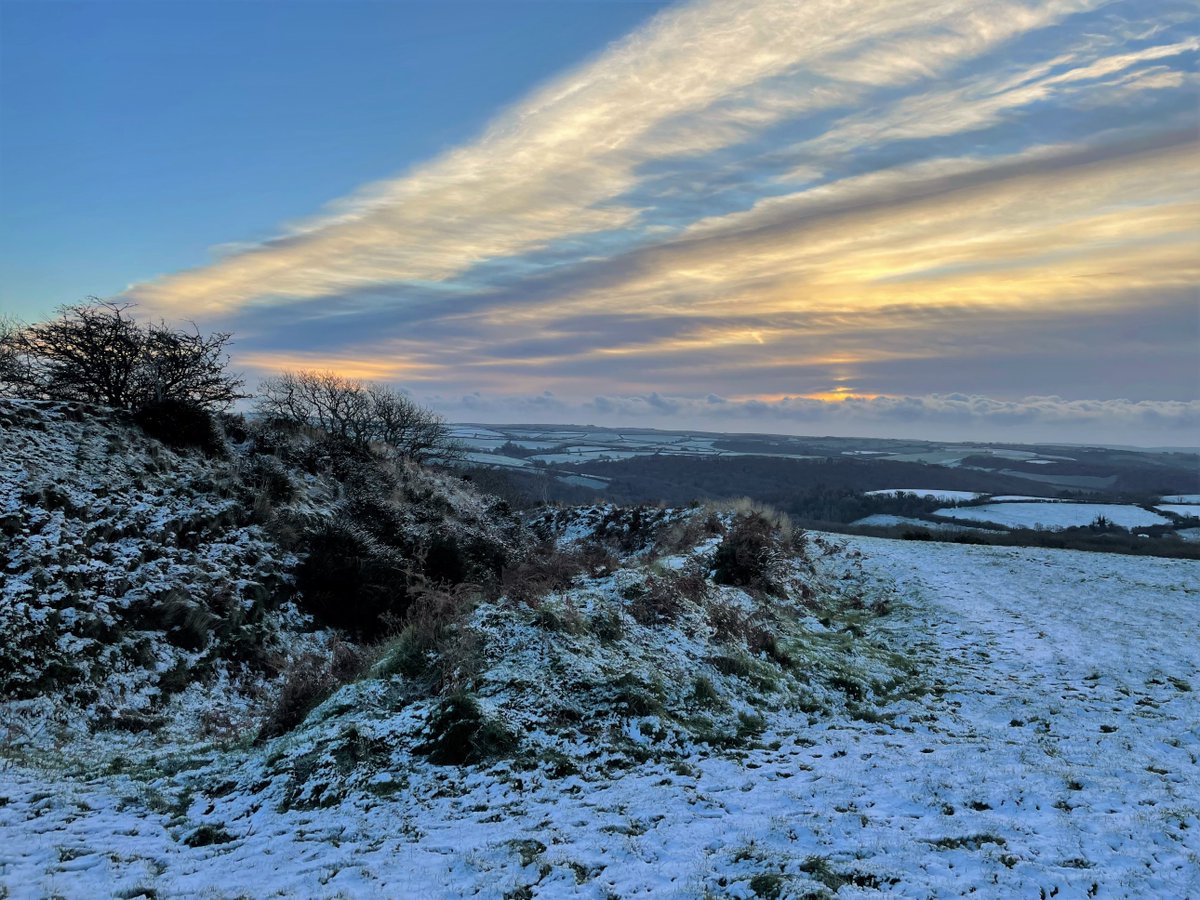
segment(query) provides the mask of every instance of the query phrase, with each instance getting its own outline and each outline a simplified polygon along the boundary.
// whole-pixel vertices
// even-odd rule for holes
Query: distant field
[[[974,500],[980,497],[979,493],[972,491],[962,491],[916,488],[905,488],[903,489],[883,489],[863,492],[868,496],[888,496],[896,494],[909,494],[914,496],[935,499],[945,502],[964,501]]]
[[[1113,524],[1123,528],[1130,528],[1169,524],[1169,519],[1132,505],[1061,502],[1052,504],[1040,503],[1007,502],[967,507],[938,509],[934,515],[969,521],[992,522],[1010,527],[1056,529],[1089,525],[1101,516]]]
[[[671,432],[542,426],[455,426],[456,437],[469,449],[467,462],[495,472],[474,471],[476,481],[519,507],[547,502],[687,505],[691,503],[747,497],[776,507],[808,527],[839,528],[897,535],[916,532],[956,539],[1038,541],[1037,535],[1069,530],[1070,546],[1119,552],[1194,555],[1195,545],[1174,534],[1172,513],[1187,518],[1200,504],[1200,454],[1115,448],[1039,445],[943,444],[923,441]],[[1132,540],[1131,528],[1152,529],[1154,542]],[[1103,515],[1100,531],[1093,525]]]

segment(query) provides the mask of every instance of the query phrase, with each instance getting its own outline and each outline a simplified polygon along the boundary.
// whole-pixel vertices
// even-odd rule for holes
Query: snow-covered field
[[[0,893],[13,897],[173,896],[436,897],[821,896],[934,896],[1185,897],[1200,892],[1200,563],[1159,558],[852,538],[872,579],[895,583],[903,602],[869,627],[920,672],[907,693],[868,712],[817,715],[781,709],[748,746],[611,771],[527,769],[506,761],[484,769],[433,766],[422,759],[379,775],[371,787],[323,809],[286,807],[272,782],[253,783],[274,764],[263,749],[180,748],[147,777],[114,756],[137,756],[134,735],[97,745],[88,764],[76,767],[59,755],[0,767]]]
[[[1186,504],[1157,504],[1156,509],[1186,517],[1200,516],[1200,505]]]
[[[635,451],[606,448],[573,448],[567,452],[540,454],[530,457],[531,460],[539,461],[550,465],[569,464],[592,461],[628,459],[642,454]]]
[[[527,459],[480,452],[465,452],[462,457],[469,462],[503,467],[518,468],[530,467],[531,463]]]
[[[986,522],[1012,527],[1056,529],[1088,525],[1101,516],[1117,526],[1128,528],[1166,524],[1168,520],[1164,517],[1136,506],[1126,504],[1017,502],[987,503],[979,506],[938,509],[935,515],[962,520]]]
[[[967,501],[976,499],[982,495],[976,492],[968,491],[937,489],[905,488],[889,489],[874,490],[865,492],[866,496],[905,494],[934,499],[944,502]]]
[[[934,522],[914,517],[877,513],[858,519],[850,524],[857,526],[870,526],[883,527],[910,526],[930,531],[942,531],[956,533],[985,530],[973,526],[954,523]]]

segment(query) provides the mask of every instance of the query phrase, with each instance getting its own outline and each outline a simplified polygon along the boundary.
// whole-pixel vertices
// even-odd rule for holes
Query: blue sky
[[[0,286],[2,307],[34,318],[88,295],[114,295],[132,283],[211,260],[210,247],[269,238],[283,221],[300,218],[363,183],[385,177],[473,137],[495,113],[535,85],[620,37],[656,11],[655,3],[448,2],[261,2],[257,0],[85,0],[0,1]]]
[[[324,367],[401,386],[454,419],[563,421],[743,430],[1167,444],[1200,444],[1198,50],[1195,4],[1120,0],[696,0],[681,3],[509,2],[26,2],[0,0],[0,306],[29,320],[89,294],[135,301],[144,312],[235,331],[235,363],[253,379],[281,368]]]

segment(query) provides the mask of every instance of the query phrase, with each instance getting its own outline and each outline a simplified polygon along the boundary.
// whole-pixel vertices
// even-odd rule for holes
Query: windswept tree
[[[303,370],[284,372],[261,383],[256,409],[262,416],[318,428],[361,449],[368,449],[374,442],[385,445],[401,456],[419,462],[445,459],[457,453],[443,418],[393,389],[342,377],[333,372]]]
[[[172,402],[206,409],[225,408],[241,397],[241,380],[227,371],[229,332],[201,333],[193,323],[190,330],[172,328],[163,322],[142,324],[129,313],[131,305],[91,299],[86,303],[61,307],[55,319],[24,326],[0,326],[0,380],[7,391],[26,398],[90,402],[128,410],[138,410],[156,403]]]

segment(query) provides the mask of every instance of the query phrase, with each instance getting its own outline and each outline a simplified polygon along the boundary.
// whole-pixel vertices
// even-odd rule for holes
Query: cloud
[[[205,318],[239,334],[238,362],[256,372],[312,365],[415,386],[453,410],[497,408],[653,416],[701,415],[679,397],[697,397],[736,416],[815,415],[821,421],[918,421],[1082,427],[1084,409],[1023,401],[949,401],[951,387],[971,397],[1130,396],[1130,403],[1184,402],[1195,396],[1195,287],[1200,281],[1200,154],[1196,154],[1196,9],[1187,2],[1164,0],[1152,10],[1136,0],[812,0],[701,0],[668,8],[641,29],[502,112],[476,140],[345,198],[261,245],[232,245],[213,264],[134,286],[127,295],[159,314]],[[1176,407],[1127,407],[1098,406],[1116,431],[1178,420]],[[819,397],[872,396],[828,408]]]
[[[708,0],[670,9],[593,61],[547,85],[497,119],[481,138],[395,179],[372,185],[256,248],[232,253],[208,266],[135,287],[129,294],[148,304],[211,312],[256,302],[329,295],[373,284],[448,280],[486,259],[516,255],[564,237],[637,227],[641,211],[618,200],[636,186],[639,165],[716,151],[784,118],[812,112],[857,97],[856,84],[893,85],[933,76],[948,66],[1027,30],[1044,26],[1094,4],[1078,0],[1035,3],[901,0],[864,0],[849,6],[829,0],[798,5],[790,0]]]
[[[1184,447],[1200,447],[1200,401],[1135,401],[1124,399],[1071,400],[1055,396],[1031,396],[1013,400],[963,393],[821,399],[800,396],[727,398],[719,395],[683,396],[653,391],[636,395],[601,395],[575,404],[552,395],[504,396],[467,395],[456,402],[447,399],[443,405],[459,420],[482,423],[547,422],[623,427],[650,427],[732,432],[914,438],[937,440],[1017,441],[1084,443],[1120,443],[1112,434],[1137,434],[1138,440],[1123,443]]]
[[[702,398],[668,397],[655,392],[646,395],[621,397],[602,396],[594,398],[588,406],[597,413],[617,420],[632,421],[649,417],[667,424],[672,418],[732,431],[745,430],[746,424],[782,428],[839,428],[857,432],[895,433],[895,426],[931,427],[957,433],[982,430],[998,436],[1011,431],[1013,426],[1045,429],[1043,433],[1064,436],[1097,428],[1107,431],[1116,425],[1131,429],[1148,429],[1157,435],[1193,441],[1200,435],[1200,401],[1068,400],[1053,396],[1007,400],[957,393],[919,396],[877,397],[848,396],[835,401],[802,397],[726,399],[713,395]]]

